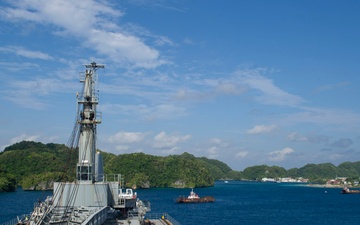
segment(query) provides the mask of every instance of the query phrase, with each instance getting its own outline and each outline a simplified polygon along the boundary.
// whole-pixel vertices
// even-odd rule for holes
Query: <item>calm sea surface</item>
[[[202,224],[283,224],[299,225],[308,224],[345,225],[360,224],[360,194],[348,195],[340,194],[340,189],[336,188],[319,188],[304,186],[299,184],[246,182],[234,181],[229,181],[229,183],[217,182],[214,187],[193,189],[201,196],[211,195],[217,199],[214,203],[192,204],[179,204],[175,203],[175,199],[180,195],[188,195],[191,189],[169,189],[171,188],[137,190],[138,197],[143,200],[147,200],[151,201],[152,212],[161,213],[165,212],[169,214],[183,225]],[[32,210],[33,204],[39,199],[44,200],[45,197],[52,194],[52,192],[46,191],[27,192],[20,189],[16,192],[12,193],[0,193],[0,224],[14,218],[18,215],[28,213]]]

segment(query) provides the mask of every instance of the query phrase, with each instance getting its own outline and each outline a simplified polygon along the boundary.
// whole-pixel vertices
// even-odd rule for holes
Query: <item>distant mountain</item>
[[[330,163],[314,164],[308,164],[300,168],[294,168],[287,170],[281,167],[275,166],[260,165],[248,167],[242,172],[240,172],[242,179],[255,180],[260,180],[265,177],[270,178],[291,177],[296,178],[300,177],[309,179],[310,182],[319,183],[324,183],[330,179],[334,179],[337,177],[347,177],[348,181],[359,180],[360,174],[360,162],[345,162],[337,166]]]

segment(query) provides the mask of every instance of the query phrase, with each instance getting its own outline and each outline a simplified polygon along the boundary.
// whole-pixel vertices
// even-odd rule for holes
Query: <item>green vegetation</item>
[[[130,187],[135,186],[139,188],[158,187],[205,187],[214,185],[214,180],[226,179],[245,180],[260,180],[265,177],[271,178],[288,177],[298,178],[299,177],[307,178],[312,182],[325,183],[326,180],[335,178],[337,176],[348,177],[348,181],[358,181],[360,176],[360,162],[345,162],[337,166],[330,163],[316,164],[308,164],[300,168],[294,168],[287,170],[281,167],[275,166],[259,165],[246,168],[244,171],[234,171],[226,164],[218,160],[202,157],[198,158],[186,152],[180,155],[172,155],[164,157],[150,155],[142,153],[137,153],[117,155],[110,153],[102,152],[104,163],[105,174],[121,174],[125,179],[125,186]],[[37,190],[52,189],[53,182],[64,181],[71,181],[75,180],[75,167],[78,157],[77,149],[70,149],[64,145],[49,143],[51,144],[45,144],[37,142],[25,141],[15,144],[4,149],[0,154],[0,191],[15,191],[17,184],[28,190]]]
[[[53,182],[71,180],[75,180],[75,167],[78,157],[77,150],[72,150],[64,145],[54,144],[44,144],[38,142],[24,141],[5,148],[0,154],[0,165],[7,170],[1,173],[0,186],[0,190],[9,191],[14,190],[17,184],[28,190],[40,190],[52,188]],[[204,187],[214,185],[214,177],[206,166],[212,164],[203,159],[199,159],[187,153],[165,157],[153,156],[142,153],[138,153],[119,155],[103,152],[104,168],[106,174],[121,174],[125,179],[125,186],[150,187]],[[220,169],[217,176],[222,176]],[[211,170],[219,170],[214,168]],[[215,162],[220,165],[220,162]]]
[[[0,153],[0,164],[2,168],[6,168],[6,170],[3,169],[1,174],[1,181],[7,182],[11,183],[10,187],[2,184],[4,183],[0,181],[0,190],[7,191],[15,190],[17,184],[26,189],[33,190],[44,189],[48,189],[52,188],[52,183],[55,181],[65,181],[72,177],[75,177],[74,170],[74,166],[77,160],[77,151],[72,151],[64,145],[54,144],[43,144],[38,142],[34,142],[22,141],[24,142],[17,143],[4,149],[4,151]]]
[[[286,177],[287,177],[287,172],[284,168],[276,166],[270,166],[272,167],[265,165],[262,165],[258,166],[254,166],[246,168],[243,172],[243,176],[245,179],[252,180],[260,180],[265,177],[271,178]]]
[[[163,157],[149,155],[142,153],[135,153],[131,154],[125,154],[116,156],[107,154],[104,158],[104,169],[106,174],[116,173],[117,174],[122,174],[126,180],[126,186],[149,187],[199,187],[212,186],[214,183],[214,179],[208,168],[205,167],[201,160],[187,153],[182,155],[178,155]]]
[[[8,173],[6,170],[4,165],[0,164],[0,192],[7,191],[15,191],[16,187],[16,180],[14,175]]]

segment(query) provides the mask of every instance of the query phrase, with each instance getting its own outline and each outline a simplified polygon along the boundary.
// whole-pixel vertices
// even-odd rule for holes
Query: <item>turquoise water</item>
[[[319,224],[334,225],[343,224],[347,225],[360,224],[360,195],[346,195],[340,194],[340,189],[336,188],[320,188],[308,187],[303,185],[251,182],[229,181],[229,183],[217,182],[214,187],[193,189],[201,196],[211,195],[217,199],[214,203],[192,204],[179,204],[175,203],[175,199],[180,195],[188,195],[191,189],[169,189],[171,188],[159,189],[155,188],[151,189],[137,190],[139,198],[151,201],[152,212],[161,213],[166,212],[182,224],[195,224],[199,225],[204,224],[269,224],[287,224],[298,225],[309,224],[314,225]],[[14,193],[0,193],[0,223],[7,221],[18,215],[30,212],[37,199],[44,199],[47,195],[51,195],[51,192],[26,192],[19,190]]]

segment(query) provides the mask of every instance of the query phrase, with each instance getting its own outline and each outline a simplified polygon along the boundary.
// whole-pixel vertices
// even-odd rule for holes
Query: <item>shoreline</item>
[[[321,188],[344,188],[344,185],[339,185],[323,184],[307,184],[306,186],[310,187]],[[348,187],[352,188],[352,187],[350,184]]]

